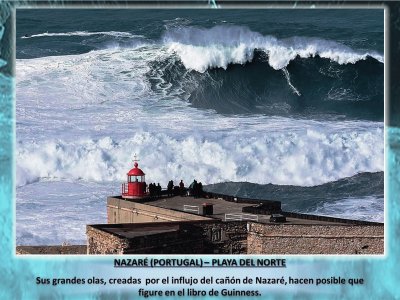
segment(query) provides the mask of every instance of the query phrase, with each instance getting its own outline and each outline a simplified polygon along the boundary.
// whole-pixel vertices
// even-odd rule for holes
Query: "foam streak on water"
[[[125,32],[108,31],[106,32],[96,32],[80,31],[77,31],[73,32],[48,33],[50,32],[43,33],[30,35],[28,35],[20,37],[24,39],[28,38],[47,37],[51,37],[70,36],[88,36],[103,35],[117,37],[141,37],[143,36],[133,35],[131,33]]]
[[[301,96],[301,94],[296,87],[294,87],[290,80],[290,75],[287,69],[285,68],[282,69],[282,70],[289,85],[293,91],[296,95]]]

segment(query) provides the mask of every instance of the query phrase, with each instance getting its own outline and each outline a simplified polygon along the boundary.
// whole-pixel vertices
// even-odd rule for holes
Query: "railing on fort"
[[[287,217],[297,218],[300,219],[315,220],[329,222],[339,223],[343,224],[343,223],[355,225],[383,225],[383,223],[368,221],[345,219],[333,217],[316,215],[305,214],[293,212],[290,212],[282,211],[281,214]]]
[[[240,221],[247,220],[257,222],[259,221],[259,217],[258,215],[248,214],[235,213],[231,213],[229,214],[225,214],[225,221]]]
[[[184,211],[187,212],[193,213],[200,214],[200,207],[198,206],[188,205],[184,205],[183,208]]]

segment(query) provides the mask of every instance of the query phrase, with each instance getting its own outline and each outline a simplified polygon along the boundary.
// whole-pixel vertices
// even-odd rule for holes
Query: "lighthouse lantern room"
[[[122,184],[122,198],[131,199],[141,198],[145,196],[146,196],[146,190],[145,173],[139,168],[138,167],[138,159],[137,161],[136,156],[135,154],[134,164],[134,168],[131,169],[127,174],[127,182]]]

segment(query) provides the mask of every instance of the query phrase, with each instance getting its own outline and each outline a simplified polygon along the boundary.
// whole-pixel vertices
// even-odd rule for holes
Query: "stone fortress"
[[[194,196],[186,194],[188,190],[177,187],[173,190],[167,190],[151,195],[146,191],[145,175],[135,160],[134,168],[127,173],[128,180],[122,187],[121,196],[107,197],[107,224],[95,224],[87,225],[87,254],[384,254],[384,227],[382,223],[342,219],[330,217],[310,215],[282,211],[280,201],[247,199],[201,191]]]

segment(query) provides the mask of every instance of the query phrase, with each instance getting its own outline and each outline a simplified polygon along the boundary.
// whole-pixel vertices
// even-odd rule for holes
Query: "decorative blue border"
[[[22,257],[15,257],[15,242],[13,222],[15,218],[14,197],[14,126],[15,122],[14,113],[15,97],[13,71],[13,52],[14,46],[12,10],[19,5],[34,6],[48,5],[61,7],[65,4],[77,4],[73,1],[0,1],[0,66],[0,221],[1,225],[0,246],[0,299],[72,298],[77,299],[126,299],[139,298],[136,291],[145,285],[72,285],[57,286],[36,284],[36,278],[71,278],[114,277],[127,278],[131,276],[137,278],[175,276],[185,275],[199,278],[203,276],[226,277],[265,276],[273,277],[290,276],[294,277],[327,278],[331,276],[346,278],[364,278],[364,284],[351,286],[347,285],[303,286],[234,286],[235,289],[259,289],[262,293],[262,297],[248,297],[254,299],[314,299],[400,299],[398,284],[400,280],[400,250],[400,209],[399,205],[400,183],[400,127],[386,127],[386,181],[385,256],[355,257],[344,256],[326,257],[317,256],[304,257],[288,256],[286,270],[252,268],[240,269],[152,269],[148,268],[136,269],[113,269],[113,257],[30,256]],[[385,65],[390,67],[385,76],[391,78],[391,86],[387,88],[386,95],[389,91],[389,121],[400,119],[395,107],[400,105],[400,88],[396,86],[400,61],[396,56],[400,53],[398,40],[400,35],[400,2],[386,2],[389,6],[390,38],[390,52]],[[197,7],[213,7],[231,5],[234,1],[223,1],[216,3],[212,1],[187,2],[182,4],[194,3]],[[269,4],[278,5],[282,3],[307,4],[308,2],[275,1],[257,2],[251,4]],[[139,4],[159,5],[163,3],[176,7],[180,1],[171,2],[143,1]],[[179,287],[159,285],[160,290],[179,289]],[[206,286],[196,285],[197,289],[210,289],[218,286]],[[348,3],[357,4],[380,4],[377,2],[362,3],[355,1]],[[336,2],[319,2],[327,6]],[[318,2],[310,2],[309,5],[316,5]],[[246,1],[236,4],[246,5]]]

